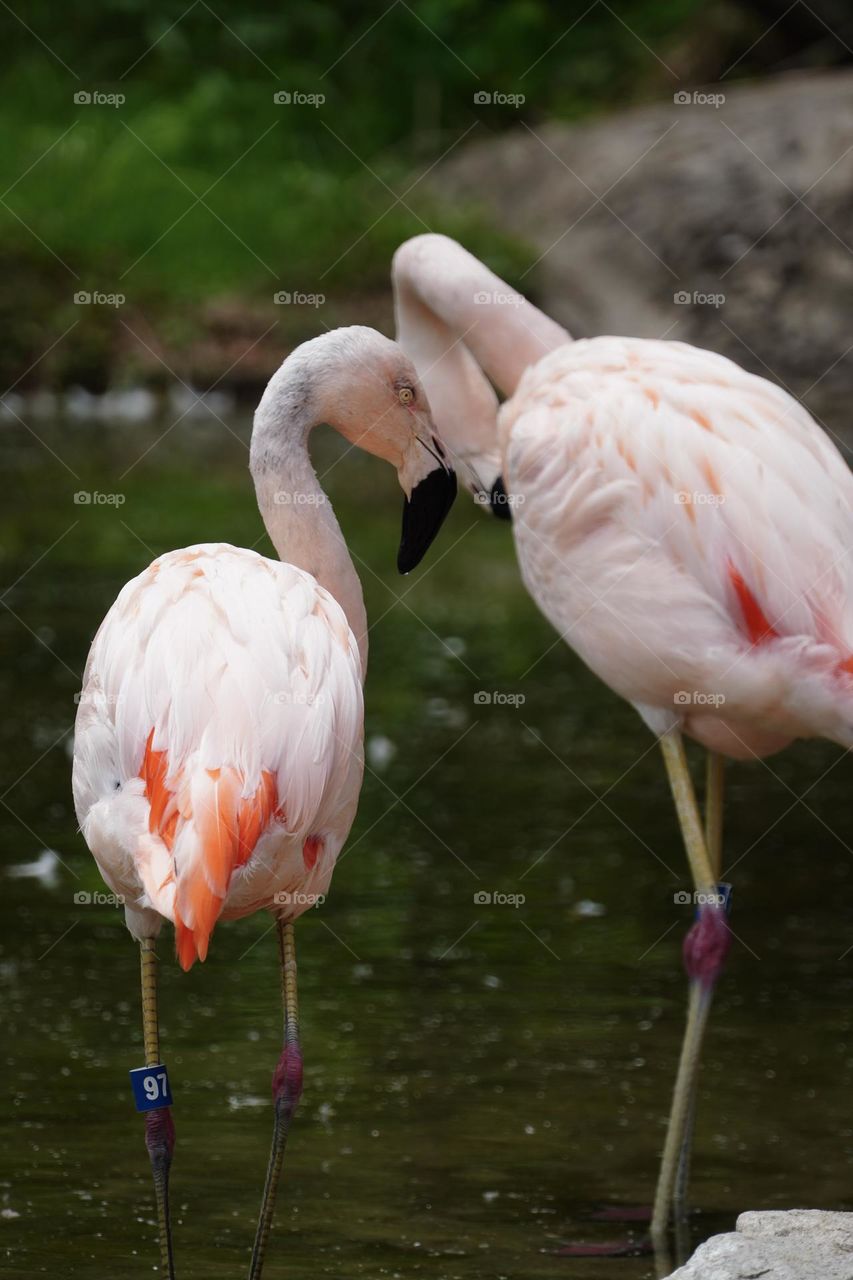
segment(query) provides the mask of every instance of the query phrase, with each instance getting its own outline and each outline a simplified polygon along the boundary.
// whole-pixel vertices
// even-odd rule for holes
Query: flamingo
[[[457,488],[415,369],[396,344],[369,328],[335,329],[298,347],[272,377],[255,414],[249,460],[261,514],[280,561],[224,544],[197,545],[163,554],[123,588],[97,633],[88,658],[76,724],[72,786],[79,825],[107,886],[123,900],[127,927],[140,946],[145,1065],[160,1067],[155,943],[164,919],[174,924],[177,957],[184,971],[205,958],[216,921],[271,910],[277,926],[284,1014],[284,1045],[273,1076],[274,1133],[250,1269],[251,1280],[260,1279],[289,1126],[302,1088],[293,921],[328,890],[333,868],[355,817],[363,771],[363,684],[367,661],[367,625],[360,583],[334,514],[309,460],[308,435],[322,421],[395,467],[405,498],[398,568],[405,574],[421,560],[453,502]],[[146,1139],[154,1180],[162,1270],[175,1280],[167,1187],[175,1132],[168,1107],[159,1105],[146,1113]],[[152,1076],[155,1100],[169,1098],[155,1071]]]
[[[699,906],[682,951],[689,990],[687,1021],[652,1214],[651,1241],[662,1248],[671,1218],[683,1222],[697,1073],[712,994],[730,947],[729,887],[720,885],[725,758],[761,759],[799,738],[822,737],[853,748],[853,495],[851,472],[835,446],[802,406],[783,390],[717,354],[678,342],[606,336],[576,341],[453,240],[432,233],[408,240],[392,261],[398,340],[421,374],[441,433],[476,499],[512,521],[522,578],[541,611],[593,672],[634,707],[660,743]],[[707,752],[704,823],[687,768],[684,736],[699,742]]]

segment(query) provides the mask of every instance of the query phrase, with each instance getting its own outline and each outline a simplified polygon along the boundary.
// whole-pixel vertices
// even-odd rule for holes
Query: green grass
[[[0,108],[5,138],[11,140],[2,165],[5,186],[24,175],[0,207],[0,263],[4,266],[0,313],[10,340],[0,358],[0,379],[10,383],[72,324],[74,332],[29,380],[99,386],[105,369],[122,363],[122,319],[133,314],[157,323],[159,337],[175,349],[198,336],[205,302],[228,298],[257,312],[251,323],[259,333],[276,320],[296,338],[318,319],[311,307],[276,308],[272,299],[279,290],[324,296],[323,323],[336,324],[359,318],[351,312],[353,297],[387,289],[390,257],[401,240],[433,226],[464,239],[511,277],[526,259],[525,253],[466,212],[444,211],[438,220],[426,199],[396,201],[413,179],[401,155],[373,158],[376,178],[316,119],[308,136],[294,129],[290,112],[310,109],[275,105],[270,87],[252,83],[236,86],[208,76],[175,97],[129,95],[123,107],[73,105],[65,88],[46,112],[52,123],[27,124],[17,113],[26,96],[13,91]],[[122,296],[124,308],[75,306],[77,291]]]
[[[400,240],[431,227],[460,237],[511,281],[530,260],[529,249],[500,237],[474,210],[432,206],[425,183],[414,184],[470,127],[480,140],[524,119],[574,118],[671,88],[671,76],[649,48],[665,52],[683,39],[700,6],[697,0],[629,0],[617,18],[604,6],[573,6],[559,15],[533,0],[486,8],[483,0],[434,0],[414,6],[395,3],[380,17],[357,2],[342,7],[317,0],[288,9],[256,7],[250,15],[230,0],[215,5],[104,0],[57,23],[54,8],[35,0],[24,26],[10,26],[0,97],[0,124],[6,144],[0,162],[0,319],[7,337],[0,354],[0,391],[39,361],[26,383],[102,385],[138,377],[121,319],[132,316],[172,352],[207,334],[206,303],[225,298],[249,310],[249,340],[277,320],[284,342],[316,330],[317,315],[272,306],[278,289],[326,296],[321,322],[332,325],[360,318],[353,301],[387,291],[389,259]],[[525,106],[476,107],[473,94],[480,88],[525,94]],[[75,306],[78,290],[124,296],[127,310]],[[276,104],[273,95],[282,89],[324,95],[322,106]],[[120,106],[74,102],[80,92],[122,95]],[[42,353],[72,325],[72,330],[45,359]]]

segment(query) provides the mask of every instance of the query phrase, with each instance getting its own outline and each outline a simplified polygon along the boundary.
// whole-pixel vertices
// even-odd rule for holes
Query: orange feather
[[[177,882],[175,905],[176,952],[182,968],[189,969],[196,959],[206,959],[210,937],[220,914],[234,871],[248,862],[260,838],[276,814],[278,803],[276,780],[271,772],[263,771],[259,785],[251,796],[241,796],[244,780],[237,770],[229,766],[206,770],[209,785],[201,790],[203,799],[193,807],[182,813],[178,810],[175,792],[165,783],[170,773],[167,752],[153,750],[153,728],[148,737],[140,773],[149,805],[149,828],[171,851],[182,828],[191,822],[201,845],[201,856],[184,867],[171,870]],[[192,919],[192,925],[185,924],[184,914]]]

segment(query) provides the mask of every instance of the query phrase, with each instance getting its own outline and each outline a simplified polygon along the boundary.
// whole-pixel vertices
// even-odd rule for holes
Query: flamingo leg
[[[284,1024],[284,1046],[273,1077],[274,1127],[270,1155],[250,1267],[249,1280],[260,1280],[263,1268],[290,1123],[302,1091],[302,1056],[299,1039],[296,955],[293,924],[278,920],[277,925],[278,932]]]
[[[146,1111],[146,1145],[151,1163],[154,1185],[162,1272],[171,1280],[175,1278],[168,1193],[169,1174],[175,1140],[174,1127],[170,1107]],[[141,986],[145,1066],[154,1066],[160,1064],[158,1013],[156,944],[153,937],[141,940]]]
[[[705,807],[704,828],[706,847],[715,881],[719,882],[722,864],[723,805],[725,757],[709,750],[706,757]],[[698,1076],[697,1070],[688,1101],[684,1135],[679,1153],[677,1169],[673,1193],[673,1215],[677,1232],[683,1235],[687,1211],[686,1207],[691,1155],[695,1123],[695,1113]],[[688,1252],[685,1247],[678,1249],[679,1254]],[[681,1243],[686,1246],[686,1239]]]
[[[731,940],[724,904],[720,903],[717,886],[721,848],[723,780],[722,760],[708,759],[706,819],[703,827],[680,733],[673,732],[660,740],[696,892],[704,897],[698,907],[696,920],[685,940],[683,954],[689,982],[688,1012],[653,1211],[651,1234],[655,1247],[663,1249],[672,1209],[683,1220],[697,1082],[701,1058],[701,1049],[716,980],[722,970]]]
[[[723,806],[725,757],[709,750],[706,761],[705,819],[705,835],[706,845],[714,877],[717,882],[721,874],[722,860]]]

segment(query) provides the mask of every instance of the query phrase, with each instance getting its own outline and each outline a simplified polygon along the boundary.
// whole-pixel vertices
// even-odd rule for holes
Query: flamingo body
[[[86,670],[76,726],[74,797],[81,829],[110,888],[124,898],[129,929],[139,938],[157,933],[161,916],[175,923],[177,954],[184,969],[205,955],[217,918],[238,918],[265,907],[292,921],[327,890],[336,859],[354,819],[362,777],[362,672],[356,639],[339,604],[307,571],[220,543],[166,553],[124,587],[96,635]]]
[[[446,441],[476,499],[512,521],[521,571],[531,596],[567,643],[610,688],[632,703],[658,737],[693,883],[696,917],[682,949],[688,984],[687,1017],[649,1232],[661,1275],[669,1272],[666,1245],[670,1223],[687,1226],[686,1196],[701,1049],[715,986],[732,942],[723,842],[724,756],[762,758],[798,737],[823,737],[853,748],[853,478],[840,452],[801,405],[781,389],[709,351],[670,341],[607,337],[577,341],[448,237],[426,234],[399,246],[392,268],[399,339],[421,373]],[[685,732],[708,748],[702,813],[682,740]],[[572,1255],[602,1252],[581,1246]]]
[[[710,748],[737,757],[768,754],[797,737],[823,736],[853,747],[853,569],[847,556],[853,541],[853,478],[842,456],[805,410],[786,392],[714,353],[671,341],[603,337],[563,344],[529,368],[499,412],[498,428],[521,570],[531,595],[562,636],[610,687],[634,704],[657,734],[678,726]]]
[[[206,957],[216,920],[269,909],[277,932],[284,1026],[282,1051],[273,1074],[273,1136],[249,1272],[250,1280],[261,1280],[290,1125],[303,1089],[294,920],[324,894],[355,815],[363,772],[363,683],[369,650],[362,590],[346,542],[309,457],[308,436],[321,423],[393,466],[405,497],[396,567],[406,574],[420,562],[451,507],[457,487],[414,366],[399,346],[371,328],[354,326],[323,333],[293,350],[270,380],[254,416],[249,462],[261,514],[279,561],[224,544],[198,545],[163,555],[122,590],[95,637],[88,659],[76,724],[72,789],[81,830],[105,880],[124,903],[126,924],[139,943],[145,1067],[158,1069],[144,1127],[154,1186],[162,1274],[175,1280],[168,1190],[176,1133],[161,1086],[156,944],[164,918],[174,924],[178,959],[185,970]]]

